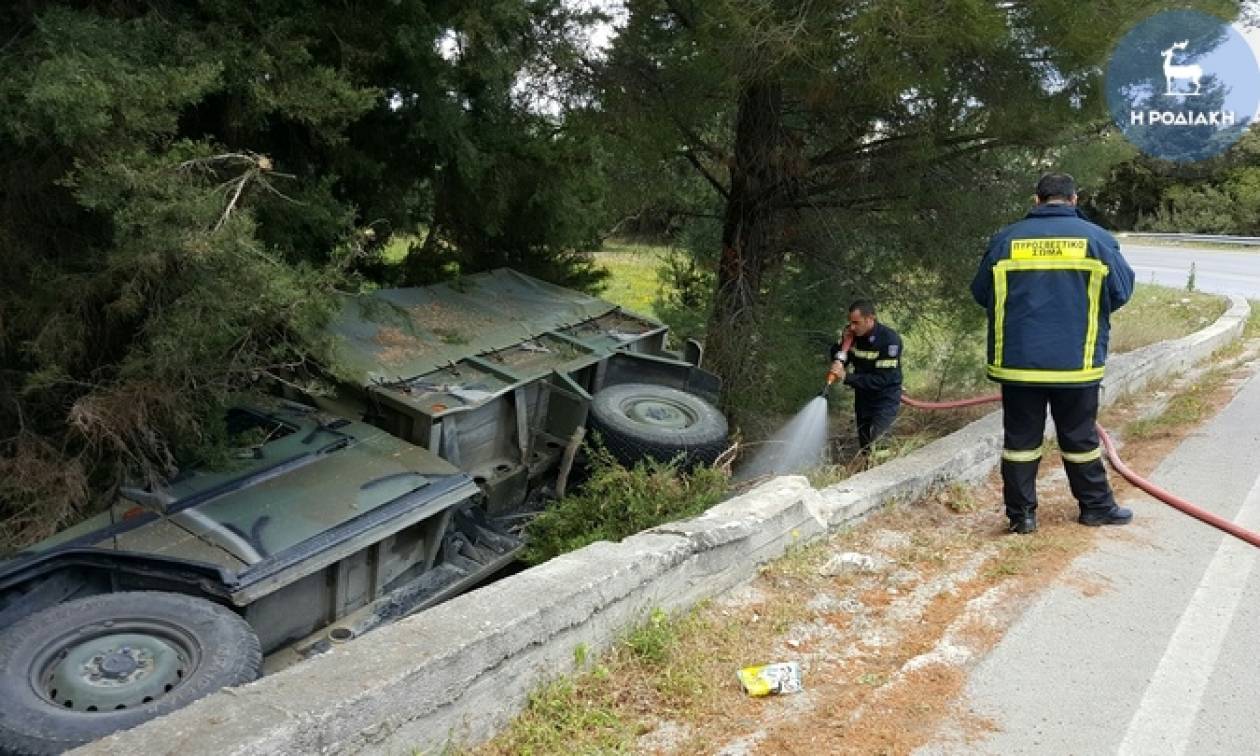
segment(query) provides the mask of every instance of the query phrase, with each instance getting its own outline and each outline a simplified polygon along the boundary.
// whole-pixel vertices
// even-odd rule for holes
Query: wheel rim
[[[695,411],[684,403],[661,397],[651,396],[647,397],[630,397],[621,402],[621,410],[625,416],[639,423],[656,427],[677,430],[689,428],[697,422],[698,416]]]
[[[156,620],[141,619],[112,621],[84,627],[58,636],[43,647],[31,667],[32,685],[46,701],[60,708],[84,713],[115,712],[140,707],[162,698],[187,680],[199,660],[195,641],[179,628]]]

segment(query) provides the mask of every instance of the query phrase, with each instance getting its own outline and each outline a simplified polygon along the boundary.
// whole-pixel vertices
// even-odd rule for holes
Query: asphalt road
[[[1128,243],[1121,237],[1121,252],[1136,272],[1138,283],[1152,283],[1179,288],[1186,287],[1191,263],[1195,266],[1195,288],[1199,291],[1222,294],[1234,294],[1252,298],[1260,298],[1260,250],[1240,251],[1164,246],[1146,246],[1136,243]]]
[[[1260,753],[1260,570],[1255,569],[1260,551],[1142,495],[1129,502],[1136,514],[1132,525],[1103,529],[1098,548],[1075,561],[1064,580],[1037,600],[969,677],[967,706],[999,728],[988,737],[961,748],[930,746],[924,751],[996,754],[1250,754]],[[1155,471],[1155,482],[1251,529],[1260,530],[1260,384],[1252,373],[1225,410],[1185,440]]]

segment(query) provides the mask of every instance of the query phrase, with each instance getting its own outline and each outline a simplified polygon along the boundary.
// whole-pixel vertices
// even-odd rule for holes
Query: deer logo
[[[1187,96],[1195,96],[1200,94],[1203,71],[1199,65],[1175,65],[1172,61],[1174,52],[1185,50],[1188,44],[1188,39],[1172,44],[1170,48],[1162,51],[1163,61],[1163,71],[1166,81],[1166,90],[1165,95],[1182,97]],[[1186,80],[1192,83],[1195,88],[1193,92],[1183,92],[1175,91],[1175,80]]]

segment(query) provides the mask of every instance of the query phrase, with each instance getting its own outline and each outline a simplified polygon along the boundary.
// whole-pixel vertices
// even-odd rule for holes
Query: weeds
[[[688,471],[681,470],[677,464],[644,459],[631,468],[622,467],[605,449],[597,445],[590,447],[591,476],[580,490],[555,502],[531,522],[527,530],[528,542],[525,558],[532,565],[600,540],[617,541],[663,523],[696,515],[717,503],[727,492],[728,480],[724,471],[701,466]]]
[[[1042,563],[1039,557],[1052,552],[1071,553],[1079,549],[1081,544],[1087,537],[1079,532],[1071,531],[1064,533],[1043,531],[1033,535],[1004,537],[1001,541],[999,552],[986,567],[983,575],[990,580],[998,580],[1024,574]]]
[[[690,725],[714,720],[729,712],[732,695],[743,699],[735,673],[740,667],[770,661],[762,657],[769,641],[806,613],[800,602],[774,602],[745,608],[742,615],[732,616],[704,601],[689,611],[672,616],[657,607],[644,622],[627,632],[601,657],[593,660],[584,648],[581,656],[592,664],[586,670],[541,686],[530,696],[526,709],[501,736],[473,751],[478,754],[605,753],[635,752],[639,737],[654,728],[663,718]],[[797,553],[812,553],[808,548]]]
[[[624,641],[626,647],[635,658],[651,664],[662,664],[667,660],[670,647],[677,637],[677,630],[663,611],[658,608],[652,610],[647,622],[631,632]]]
[[[525,711],[513,723],[512,728],[500,739],[506,741],[504,748],[493,748],[491,752],[521,754],[566,753],[575,733],[580,733],[586,750],[606,752],[621,749],[635,737],[638,728],[635,723],[624,718],[600,692],[607,683],[592,672],[578,678],[561,678],[544,685],[530,694]]]
[[[980,503],[976,500],[973,488],[956,481],[948,484],[938,495],[939,500],[951,511],[957,514],[963,514],[975,512],[980,509]]]
[[[1211,395],[1222,386],[1229,373],[1227,369],[1218,367],[1206,372],[1198,381],[1184,391],[1173,396],[1158,415],[1133,421],[1125,426],[1124,433],[1127,438],[1134,440],[1143,440],[1172,433],[1179,427],[1197,423],[1207,416],[1213,409]]]

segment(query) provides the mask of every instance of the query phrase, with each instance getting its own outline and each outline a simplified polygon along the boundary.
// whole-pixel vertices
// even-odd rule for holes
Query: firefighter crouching
[[[875,307],[870,301],[860,300],[851,305],[848,312],[848,324],[841,334],[840,340],[831,346],[832,374],[854,389],[854,409],[861,453],[868,453],[871,446],[888,432],[896,418],[900,406],[902,389],[902,373],[900,367],[902,344],[899,333],[877,321]]]
[[[1037,181],[1035,205],[1024,219],[1004,228],[992,237],[972,284],[973,298],[988,310],[987,377],[1002,384],[1004,443],[1001,465],[1005,508],[1012,533],[1030,533],[1036,531],[1036,473],[1042,453],[1047,404],[1055,422],[1059,448],[1072,493],[1080,508],[1079,522],[1086,525],[1121,525],[1130,521],[1133,513],[1116,505],[1108,480],[1095,427],[1099,395],[1108,345],[1110,314],[1127,302],[1133,292],[1134,276],[1113,236],[1087,220],[1077,209],[1076,182],[1067,174],[1051,173]]]

